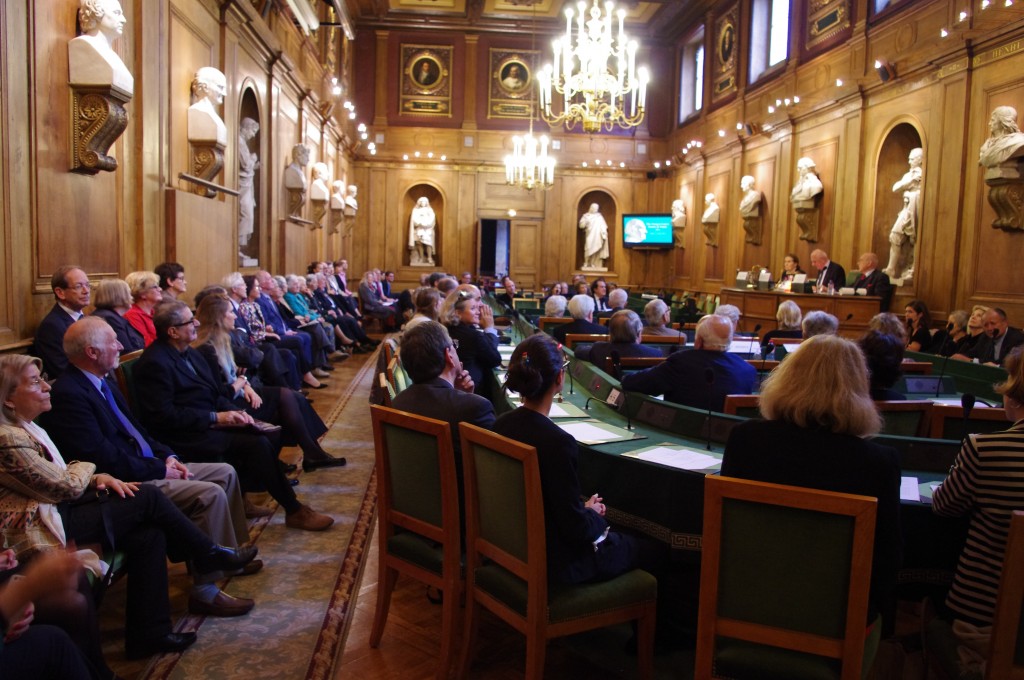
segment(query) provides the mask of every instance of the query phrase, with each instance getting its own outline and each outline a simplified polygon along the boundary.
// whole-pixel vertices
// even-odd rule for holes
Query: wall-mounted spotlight
[[[882,59],[879,59],[874,62],[874,67],[882,83],[885,83],[896,77],[895,67],[887,61]]]
[[[754,136],[760,132],[759,126],[755,123],[751,123],[747,122],[749,123],[744,124],[744,131],[747,136]]]

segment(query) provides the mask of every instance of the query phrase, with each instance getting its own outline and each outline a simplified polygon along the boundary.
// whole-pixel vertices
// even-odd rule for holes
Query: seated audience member
[[[89,669],[85,658],[65,632],[58,627],[38,623],[32,625],[35,609],[34,601],[42,597],[49,597],[63,601],[73,600],[79,596],[75,589],[81,565],[73,554],[59,551],[51,551],[40,556],[22,573],[20,579],[7,579],[0,589],[0,630],[3,634],[3,644],[0,648],[0,677],[19,678],[34,678],[38,680],[91,680],[99,669]],[[0,570],[8,570],[17,565],[13,549],[0,553]],[[112,678],[116,677],[111,670],[102,674]]]
[[[501,285],[505,292],[495,295],[496,301],[510,310],[513,309],[513,300],[516,296],[518,290],[514,280],[508,275],[501,278]]]
[[[574,295],[590,295],[590,287],[585,280],[584,281],[580,281],[574,284]]]
[[[967,326],[969,319],[969,314],[964,310],[955,310],[947,316],[947,322],[945,339],[937,348],[936,353],[942,356],[950,356],[958,352],[966,343],[970,337],[967,330]]]
[[[283,318],[290,327],[308,336],[311,341],[313,360],[315,367],[312,374],[318,378],[328,377],[330,372],[334,370],[329,361],[329,355],[341,359],[341,354],[335,354],[334,340],[321,324],[297,313],[292,308],[286,298],[288,287],[285,277],[279,276],[273,276],[275,286],[269,290],[274,302],[279,316]]]
[[[694,349],[674,352],[662,364],[623,377],[622,386],[625,390],[654,395],[664,394],[665,400],[701,409],[722,410],[725,396],[731,394],[752,394],[757,376],[756,369],[737,355],[727,351],[733,340],[732,324],[726,316],[708,315],[698,321]]]
[[[646,304],[644,310],[644,317],[647,325],[642,330],[643,335],[648,336],[671,337],[678,337],[685,334],[670,327],[671,309],[662,299],[654,299]]]
[[[908,338],[906,349],[910,351],[921,352],[928,352],[932,341],[930,314],[926,304],[920,300],[914,300],[906,305],[905,316]]]
[[[402,364],[413,384],[399,393],[392,402],[393,408],[419,415],[448,422],[451,427],[461,513],[464,506],[461,443],[458,426],[459,422],[467,422],[488,429],[492,428],[495,418],[494,408],[488,399],[473,393],[475,385],[468,372],[463,368],[457,352],[444,326],[435,321],[427,319],[403,331],[401,349]]]
[[[589,289],[589,293],[595,304],[595,314],[602,312],[608,311],[610,308],[608,304],[608,289],[607,284],[604,278],[599,278],[590,284]]]
[[[199,328],[196,339],[192,345],[207,362],[211,375],[215,376],[223,395],[258,420],[283,426],[283,445],[299,445],[303,452],[303,469],[308,472],[321,467],[345,466],[346,458],[333,457],[321,447],[318,440],[326,433],[327,427],[300,393],[288,388],[260,385],[256,381],[250,382],[236,365],[230,336],[236,317],[227,297],[211,295],[203,299],[196,311]]]
[[[165,262],[158,265],[154,268],[154,272],[158,277],[160,286],[162,293],[162,301],[167,302],[176,300],[181,295],[187,291],[187,284],[184,267],[180,264],[176,262]]]
[[[413,316],[404,326],[404,332],[426,321],[438,321],[440,311],[444,299],[437,288],[431,287],[421,287],[415,290],[414,301],[416,308],[416,312]]]
[[[800,267],[799,257],[792,253],[787,253],[784,258],[783,270],[776,286],[777,289],[789,291],[792,286],[793,280],[797,274],[806,274]]]
[[[873,497],[878,500],[869,599],[868,621],[875,625],[880,610],[891,597],[901,559],[900,496],[901,473],[897,451],[865,439],[878,433],[883,422],[869,396],[868,371],[862,354],[855,344],[838,336],[821,335],[805,341],[798,352],[789,357],[765,379],[760,392],[760,410],[764,419],[744,422],[732,429],[722,460],[721,476]]]
[[[363,314],[380,320],[385,330],[395,329],[398,325],[397,318],[398,311],[394,304],[382,299],[378,291],[377,276],[373,270],[368,270],[359,284],[358,293]]]
[[[1004,360],[1013,349],[1024,344],[1024,332],[1017,328],[1009,326],[1005,311],[996,307],[988,309],[983,318],[984,334],[972,349],[965,354],[954,354],[952,358],[990,365],[1002,365]]]
[[[145,345],[142,334],[134,328],[124,316],[132,303],[130,289],[127,283],[120,279],[104,279],[97,282],[93,294],[93,302],[95,309],[91,316],[97,317],[108,323],[115,332],[118,341],[122,346],[122,353],[126,353],[144,349]]]
[[[126,553],[125,565],[131,585],[127,594],[125,635],[127,657],[139,658],[156,653],[180,652],[196,641],[195,633],[173,633],[171,627],[166,560],[168,550],[179,558],[191,559],[194,574],[239,570],[256,556],[256,547],[234,549],[216,545],[155,488],[122,481],[107,474],[95,473],[95,464],[65,459],[45,431],[32,421],[50,408],[50,386],[42,379],[39,360],[23,354],[0,357],[0,487],[0,528],[6,545],[17,546],[17,559],[31,563],[40,551],[64,550],[67,545],[115,544],[117,549]],[[98,669],[107,670],[100,654],[93,606],[90,600],[83,611],[87,642],[83,650]],[[91,551],[78,552],[97,577],[105,575],[100,564]],[[106,490],[104,501],[92,490]]]
[[[226,296],[235,311],[234,327],[231,331],[231,345],[238,365],[248,371],[250,376],[258,376],[266,385],[299,389],[301,385],[296,358],[289,352],[279,352],[276,346],[265,341],[265,331],[255,333],[250,330],[248,322],[242,314],[242,304],[247,302],[247,287],[244,277],[238,272],[233,272],[224,277],[222,281]]]
[[[1024,507],[1024,480],[1018,471],[1024,467],[1024,358],[1019,349],[1010,353],[1005,362],[1007,380],[996,388],[1002,395],[1007,418],[1013,425],[1006,430],[987,434],[972,434],[967,436],[946,480],[934,491],[932,508],[936,514],[947,517],[970,516],[968,538],[961,554],[945,604],[955,621],[953,630],[961,639],[962,645],[975,650],[966,656],[974,657],[972,665],[987,657],[987,649],[1010,525],[1012,511]]]
[[[830,260],[828,254],[819,248],[810,253],[811,264],[817,271],[815,289],[816,293],[826,293],[831,283],[835,292],[846,285],[846,273],[844,268],[839,264]]]
[[[459,284],[453,277],[443,276],[437,280],[434,286],[442,296],[442,298],[446,298],[454,290],[463,285],[473,285],[471,284]]]
[[[776,317],[779,328],[766,332],[761,340],[762,348],[778,339],[799,339],[803,337],[802,328],[802,314],[798,305],[791,300],[786,300],[778,305]]]
[[[155,316],[158,338],[141,356],[134,369],[140,419],[154,437],[167,445],[188,462],[228,462],[238,470],[244,490],[247,484],[259,485],[285,508],[287,527],[309,530],[324,530],[334,522],[332,518],[314,511],[299,501],[278,463],[279,439],[276,433],[264,434],[253,429],[254,419],[221,392],[221,382],[210,372],[207,362],[191,345],[196,339],[196,321],[187,305],[178,302],[161,304]]]
[[[731,321],[734,331],[738,328],[740,319],[742,315],[738,307],[730,304],[724,304],[717,307],[714,314],[719,316],[723,316],[727,318]]]
[[[340,331],[340,338],[344,344],[344,350],[356,353],[368,353],[373,351],[377,344],[365,334],[357,319],[347,314],[338,306],[327,292],[327,278],[322,274],[318,273],[306,276],[306,281],[313,304],[324,320],[335,326],[336,333]],[[352,339],[346,344],[343,339]]]
[[[577,294],[568,302],[567,309],[574,320],[566,324],[560,324],[553,327],[550,332],[558,342],[564,344],[568,334],[607,334],[607,328],[593,322],[594,304],[593,298],[588,295],[581,295]]]
[[[907,329],[903,320],[896,314],[889,312],[883,312],[873,316],[868,325],[868,331],[876,331],[882,334],[892,336],[898,338],[905,346],[907,341]]]
[[[818,335],[836,335],[839,325],[838,320],[835,316],[819,310],[815,310],[808,313],[803,319],[801,326],[803,339],[805,340]]]
[[[474,284],[473,276],[470,271],[465,271],[460,275],[459,283],[466,284]]]
[[[59,377],[67,367],[67,360],[62,347],[64,333],[70,325],[83,316],[83,309],[90,304],[90,283],[86,274],[79,266],[67,265],[56,269],[51,278],[51,286],[56,302],[49,312],[40,323],[35,336],[33,353],[41,359],[44,371],[50,379]]]
[[[900,338],[869,330],[857,343],[865,357],[869,373],[869,389],[872,400],[885,401],[906,400],[906,395],[891,389],[902,374],[901,367],[904,355],[904,348]]]
[[[604,517],[605,509],[602,498],[595,493],[584,503],[577,472],[579,454],[576,440],[553,423],[548,416],[554,396],[561,390],[565,377],[562,352],[555,340],[543,334],[535,334],[517,345],[510,362],[507,381],[508,388],[520,394],[523,400],[522,406],[501,416],[494,424],[494,432],[536,448],[544,506],[548,576],[553,583],[576,584],[610,579],[636,567],[640,561],[639,545],[633,537],[612,531]]]
[[[338,289],[338,294],[340,299],[339,304],[347,313],[358,319],[362,318],[358,304],[358,296],[348,288],[347,277],[348,261],[344,259],[338,259],[333,264],[333,273],[331,277]]]
[[[143,337],[144,342],[147,347],[156,339],[155,327],[153,323],[153,312],[156,306],[162,302],[163,296],[159,284],[159,278],[155,273],[146,271],[128,273],[125,280],[131,291],[133,303],[124,316],[130,323]]]
[[[463,366],[472,378],[477,391],[483,389],[485,376],[485,372],[495,368],[501,364],[501,357],[497,349],[499,343],[497,330],[494,325],[494,317],[490,307],[480,301],[479,297],[474,298],[473,293],[465,290],[455,290],[447,297],[445,309],[450,310],[441,317],[454,343]]]
[[[963,347],[953,353],[966,354],[975,348],[978,342],[985,337],[984,320],[990,308],[980,305],[974,305],[972,309],[970,316],[967,323],[967,338],[964,340]]]
[[[554,294],[545,299],[544,316],[558,318],[564,317],[568,300],[562,294]]]
[[[602,370],[613,370],[613,365],[617,362],[615,355],[620,359],[624,357],[662,357],[663,353],[659,348],[641,344],[642,323],[638,315],[631,310],[619,310],[613,314],[608,325],[610,342],[595,342],[588,352],[583,347],[575,354],[578,359],[588,360]]]
[[[880,297],[880,308],[882,312],[888,309],[892,295],[892,287],[888,275],[882,271],[878,269],[878,256],[873,253],[864,253],[858,259],[857,263],[860,273],[853,285],[855,290],[866,290],[867,295]]]
[[[608,295],[608,304],[609,308],[601,313],[595,314],[595,320],[601,318],[610,318],[615,313],[624,309],[628,299],[628,294],[626,290],[619,288],[614,288]]]
[[[289,328],[273,299],[281,295],[275,280],[268,272],[262,270],[257,273],[254,283],[247,282],[248,292],[247,299],[254,302],[261,313],[258,317],[252,310],[247,310],[245,304],[240,306],[243,316],[248,322],[251,333],[258,335],[258,329],[253,326],[264,320],[266,327],[266,339],[281,348],[292,352],[297,362],[297,371],[301,373],[303,386],[319,390],[327,385],[319,382],[313,372],[315,368],[311,336]],[[329,374],[321,371],[324,377]]]
[[[99,319],[85,318],[71,327],[65,335],[64,347],[71,366],[54,385],[51,395],[52,411],[40,415],[40,424],[61,449],[75,458],[95,464],[97,472],[154,486],[217,544],[234,547],[247,543],[249,539],[239,482],[234,469],[223,463],[196,463],[186,467],[169,448],[150,438],[132,414],[118,387],[107,377],[119,364],[118,341],[112,329]],[[208,574],[195,574],[195,585],[189,599],[190,613],[220,616],[243,615],[253,607],[253,600],[235,598],[219,590],[215,582],[225,576],[218,571]]]

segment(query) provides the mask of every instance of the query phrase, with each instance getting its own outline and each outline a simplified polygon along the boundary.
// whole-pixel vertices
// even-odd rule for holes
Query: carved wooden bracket
[[[796,208],[796,221],[800,229],[800,233],[799,238],[815,244],[818,240],[820,216],[820,208],[816,207],[814,208]]]
[[[756,245],[761,245],[762,239],[763,222],[761,216],[743,217],[743,227],[746,233],[746,242]]]
[[[685,234],[685,227],[674,227],[672,231],[673,233],[674,246],[677,248],[685,248],[685,242],[684,238]]]
[[[334,209],[333,207],[330,211],[329,234],[338,234],[344,217],[343,209]]]
[[[202,142],[190,141],[190,149],[192,174],[209,182],[220,172],[224,164],[224,145],[216,142]],[[218,194],[216,190],[196,184],[191,187],[195,194],[211,199]]]
[[[719,224],[716,220],[715,222],[703,222],[703,229],[706,240],[706,245],[713,247],[718,247],[718,228]]]
[[[298,187],[296,188],[287,188],[288,195],[289,199],[288,204],[288,216],[291,218],[301,218],[301,214],[306,192],[304,188]]]
[[[312,209],[312,219],[314,224],[313,229],[323,229],[323,219],[327,211],[328,204],[328,200],[321,200],[311,199]]]
[[[355,224],[356,212],[350,208],[346,208],[344,212],[344,225],[345,229],[343,235],[347,236],[351,235],[353,229]]]
[[[989,187],[988,198],[990,204],[997,214],[997,218],[992,223],[992,227],[1009,231],[1024,230],[1024,178],[997,178],[995,179],[986,179],[986,183]]]
[[[131,100],[131,93],[112,86],[80,86],[71,85],[72,101],[71,131],[72,151],[71,171],[86,174],[96,174],[101,171],[115,171],[118,165],[117,160],[106,153],[126,128],[129,116],[124,106]]]

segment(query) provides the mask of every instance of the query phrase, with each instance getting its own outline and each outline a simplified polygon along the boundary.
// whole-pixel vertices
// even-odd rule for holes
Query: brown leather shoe
[[[190,595],[188,605],[190,614],[224,617],[232,617],[244,615],[254,607],[254,600],[245,598],[235,598],[221,590],[211,602],[203,602]]]
[[[235,576],[247,576],[255,574],[262,570],[264,563],[261,559],[254,559],[232,574]]]
[[[273,515],[274,511],[272,508],[256,505],[246,499],[244,502],[244,513],[246,518],[249,519],[267,517]]]
[[[327,529],[334,523],[334,519],[327,515],[315,511],[308,506],[303,504],[297,510],[286,515],[286,526],[290,528],[295,528],[310,531],[321,531]]]

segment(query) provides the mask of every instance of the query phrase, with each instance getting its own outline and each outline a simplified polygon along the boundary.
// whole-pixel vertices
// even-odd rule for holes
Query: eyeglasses
[[[86,282],[81,282],[68,286],[64,286],[64,290],[72,290],[81,291],[90,289],[90,284],[87,280]]]
[[[199,324],[198,320],[194,317],[193,317],[188,320],[180,323],[174,324],[170,327],[181,327],[191,325],[197,325]]]
[[[38,387],[42,383],[49,381],[48,377],[46,373],[43,373],[35,378],[28,380],[28,385],[33,388]]]

